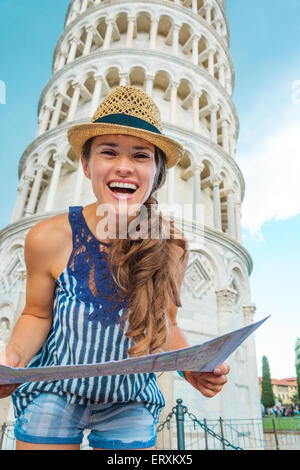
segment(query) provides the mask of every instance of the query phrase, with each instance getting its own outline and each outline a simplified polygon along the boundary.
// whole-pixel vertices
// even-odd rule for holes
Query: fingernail
[[[214,373],[216,374],[220,374],[221,370],[219,368],[215,368],[217,369],[214,369]]]

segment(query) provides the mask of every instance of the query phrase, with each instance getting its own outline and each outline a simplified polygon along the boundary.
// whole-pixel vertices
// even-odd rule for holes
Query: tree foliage
[[[268,360],[266,356],[263,356],[262,361],[262,392],[261,401],[264,407],[267,408],[273,407],[275,404],[275,399],[272,387],[270,369]]]

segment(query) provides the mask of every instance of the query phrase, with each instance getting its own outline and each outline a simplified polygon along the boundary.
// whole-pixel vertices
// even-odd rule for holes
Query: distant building
[[[297,377],[292,377],[290,378],[286,378],[278,380],[276,379],[271,379],[272,387],[276,402],[280,402],[285,405],[289,405],[293,403],[292,398],[296,395],[297,391]],[[259,377],[259,381],[260,397],[262,394],[262,377]]]

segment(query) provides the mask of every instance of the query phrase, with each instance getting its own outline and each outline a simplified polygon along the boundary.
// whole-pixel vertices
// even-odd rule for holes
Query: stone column
[[[177,24],[174,24],[173,29],[173,47],[172,52],[174,56],[178,56],[179,40],[179,32],[181,25]]]
[[[88,0],[82,0],[82,4],[81,6],[80,13],[82,13],[86,11],[88,4]]]
[[[107,18],[106,20],[107,24],[107,28],[104,41],[103,50],[107,50],[110,46],[114,25],[114,20],[110,18]]]
[[[135,22],[135,17],[128,17],[128,25],[126,41],[126,46],[127,48],[131,48],[133,39]]]
[[[217,144],[218,143],[217,128],[217,116],[218,106],[216,105],[212,105],[210,106],[211,116],[211,138],[213,142]]]
[[[51,110],[52,112],[54,108],[51,106],[46,104],[46,105],[43,106],[42,116],[39,122],[40,122],[40,126],[37,134],[38,136],[44,133],[46,130],[48,126]]]
[[[234,203],[234,194],[232,189],[227,190],[227,215],[228,231],[228,235],[229,235],[233,238],[237,237],[236,236],[235,229],[235,222]]]
[[[150,96],[152,96],[152,92],[153,86],[154,76],[150,75],[146,75],[146,93]]]
[[[83,56],[87,55],[90,53],[93,40],[94,34],[95,31],[94,26],[90,25],[86,27],[87,34],[83,51]]]
[[[170,115],[170,123],[172,124],[176,124],[176,113],[177,95],[177,91],[179,84],[178,82],[172,82],[171,87],[171,96]]]
[[[201,37],[199,35],[195,34],[193,37],[192,50],[193,61],[194,65],[198,66],[198,55],[199,57],[198,50],[198,44]]]
[[[52,129],[56,127],[59,121],[59,119],[63,102],[63,96],[58,92],[56,95],[57,99],[52,116],[52,117],[49,129]]]
[[[219,81],[222,86],[225,87],[225,64],[223,63],[222,62],[219,66]]]
[[[59,63],[58,61],[57,71],[61,69],[65,65],[67,58],[68,54],[65,52],[61,51],[60,54]]]
[[[37,202],[38,195],[40,190],[41,183],[44,171],[46,170],[46,165],[41,163],[37,163],[37,169],[36,173],[34,177],[34,180],[26,210],[25,211],[25,216],[29,216],[34,215]]]
[[[205,5],[205,18],[208,24],[210,25],[211,23],[211,13],[212,5],[209,3]]]
[[[217,314],[218,322],[218,334],[223,335],[235,329],[233,317],[233,309],[237,294],[235,290],[228,288],[224,288],[224,289],[216,291]],[[232,355],[225,361],[230,367],[230,372],[227,377],[228,381],[225,385],[220,395],[221,405],[220,415],[224,419],[228,419],[233,417],[234,404],[238,405],[236,385],[236,376],[234,356]],[[237,409],[234,415],[238,416],[239,410]]]
[[[217,50],[213,47],[210,47],[208,51],[208,71],[210,75],[214,76],[214,55],[216,51]]]
[[[46,212],[49,211],[53,210],[53,207],[56,193],[60,175],[61,170],[63,162],[65,161],[65,157],[64,156],[60,154],[56,154],[53,158],[53,159],[55,163],[54,168],[51,179],[49,191],[46,203],[45,210]]]
[[[222,130],[222,140],[223,148],[225,152],[229,153],[229,123],[228,119],[224,118],[221,122]]]
[[[67,59],[67,63],[68,63],[72,62],[75,58],[79,41],[79,39],[75,37],[72,37],[70,42],[71,44],[68,57]]]
[[[24,208],[27,198],[29,190],[29,186],[31,182],[33,179],[33,177],[28,175],[23,175],[23,176],[19,184],[20,191],[20,195],[17,208],[14,216],[15,220],[19,219],[23,216],[23,212]]]
[[[76,181],[73,192],[72,199],[72,204],[75,205],[79,205],[82,189],[82,187],[85,175],[82,166],[81,159],[79,159],[78,167],[76,173]]]
[[[200,132],[199,131],[199,102],[200,94],[196,92],[194,92],[193,97],[193,131],[196,133]]]
[[[214,217],[214,229],[222,231],[221,211],[220,194],[220,187],[221,179],[218,175],[213,178],[213,197]]]
[[[126,86],[127,84],[127,73],[120,73],[120,86]]]
[[[261,409],[259,388],[256,356],[255,337],[253,333],[250,337],[245,340],[244,345],[246,348],[247,379],[247,383],[249,391],[249,408],[247,414],[249,419],[261,417]],[[243,308],[244,323],[245,326],[253,323],[256,311],[256,307],[253,303],[249,305],[245,305],[241,308]]]
[[[167,197],[168,205],[170,205],[174,204],[174,200],[175,180],[175,166],[171,167],[173,168],[168,169],[167,174]]]
[[[241,227],[241,203],[236,201],[234,209],[235,211],[235,222],[236,238],[238,242],[242,244]]]
[[[192,9],[193,13],[197,14],[198,12],[197,0],[192,0]]]
[[[199,207],[201,203],[201,174],[204,168],[204,164],[200,163],[202,164],[196,165],[194,166],[193,171],[193,220],[198,221],[197,218],[198,213],[199,215]],[[198,212],[197,210],[198,207]]]
[[[150,41],[150,45],[149,46],[150,50],[156,49],[155,48],[156,40],[158,27],[158,23],[159,19],[157,18],[152,18],[151,21]]]
[[[73,85],[74,90],[70,106],[67,119],[67,122],[69,122],[73,120],[75,115],[78,104],[80,97],[81,92],[80,88],[80,84],[72,82],[72,87]]]
[[[102,92],[102,77],[101,75],[95,76],[97,75],[94,76],[95,80],[95,85],[92,99],[91,110],[91,111],[92,116],[95,112],[100,103],[101,96]]]

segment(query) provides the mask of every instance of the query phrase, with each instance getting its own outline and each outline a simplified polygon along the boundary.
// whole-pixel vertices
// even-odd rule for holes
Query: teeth
[[[109,187],[114,188],[112,187],[121,188],[130,188],[136,190],[137,188],[138,187],[134,184],[128,183],[112,182],[110,184],[109,182]]]

